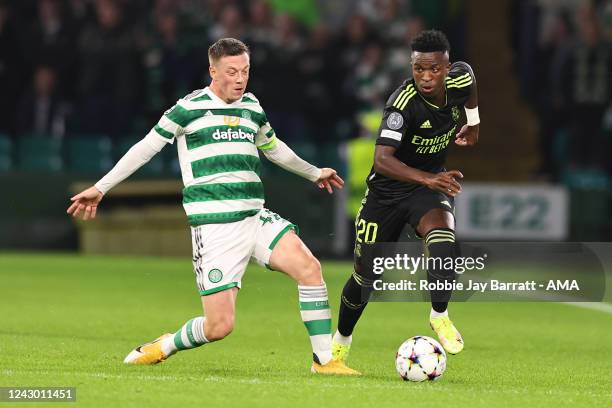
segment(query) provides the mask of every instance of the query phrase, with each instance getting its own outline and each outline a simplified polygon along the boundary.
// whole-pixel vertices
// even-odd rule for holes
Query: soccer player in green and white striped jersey
[[[315,183],[332,194],[334,188],[342,188],[343,180],[330,168],[318,168],[304,161],[276,136],[257,98],[252,93],[245,93],[249,75],[249,49],[237,39],[226,38],[218,41],[209,48],[211,85],[184,97],[165,113],[148,135],[130,149],[111,171],[93,186],[74,196],[67,212],[76,217],[82,211],[85,220],[95,217],[97,206],[107,191],[122,181],[147,162],[167,144],[176,142],[183,181],[183,205],[191,226],[194,272],[206,315],[192,318],[174,333],[168,333],[151,342],[138,347],[128,354],[124,362],[130,364],[153,364],[161,362],[178,351],[198,347],[209,342],[220,340],[230,334],[234,326],[235,300],[249,259],[286,274],[297,282],[301,316],[310,337],[313,353],[312,372],[326,374],[359,374],[340,361],[331,359],[331,316],[326,285],[323,280],[320,264],[297,235],[297,227],[278,215],[264,208],[264,199],[259,151],[274,163]]]

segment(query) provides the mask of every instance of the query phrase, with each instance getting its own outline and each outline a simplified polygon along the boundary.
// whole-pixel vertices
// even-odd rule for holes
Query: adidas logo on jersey
[[[254,141],[255,134],[248,132],[244,132],[241,128],[237,131],[230,130],[224,131],[220,131],[218,128],[212,135],[213,140],[229,140],[227,141],[242,139],[242,140],[247,139],[251,142],[255,142]]]
[[[427,120],[419,127],[423,129],[428,129],[432,128],[432,127],[429,120]]]
[[[213,115],[213,114],[209,109],[204,116],[209,116]]]

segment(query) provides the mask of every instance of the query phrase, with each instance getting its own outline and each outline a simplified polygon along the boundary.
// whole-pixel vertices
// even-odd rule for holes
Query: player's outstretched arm
[[[72,202],[66,212],[76,218],[83,210],[83,220],[94,219],[97,212],[97,206],[107,192],[112,188],[124,180],[145,164],[166,145],[166,142],[157,137],[150,134],[134,145],[117,163],[108,173],[93,186],[70,198]]]
[[[313,182],[321,189],[326,189],[330,194],[333,193],[333,188],[341,189],[345,182],[339,177],[334,169],[328,168],[318,168],[299,157],[299,156],[282,141],[276,138],[273,147],[262,150],[267,159],[284,169],[307,179]]]
[[[374,166],[375,172],[396,180],[411,183],[423,185],[433,190],[441,192],[450,196],[454,197],[461,192],[461,186],[456,179],[464,178],[461,172],[457,170],[451,170],[446,172],[434,173],[430,173],[407,165],[395,157],[396,147],[385,145],[376,145],[375,151]]]

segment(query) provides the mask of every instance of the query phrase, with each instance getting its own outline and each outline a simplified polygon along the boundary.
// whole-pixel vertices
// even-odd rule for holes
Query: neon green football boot
[[[340,361],[345,364],[347,363],[351,345],[349,344],[343,344],[333,341],[332,344],[332,356],[333,360]]]
[[[464,346],[463,338],[447,315],[430,319],[430,325],[431,327],[437,335],[441,344],[449,354],[457,354],[463,350]]]

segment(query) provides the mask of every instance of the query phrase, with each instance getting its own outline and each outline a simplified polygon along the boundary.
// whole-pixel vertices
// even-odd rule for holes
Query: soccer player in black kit
[[[388,99],[376,142],[374,164],[367,180],[368,190],[356,219],[355,263],[353,272],[343,289],[339,314],[338,329],[334,336],[333,347],[334,358],[346,362],[354,328],[367,304],[367,299],[363,299],[362,292],[370,293],[375,278],[371,265],[366,265],[361,256],[364,246],[384,242],[397,242],[404,226],[409,223],[423,240],[429,257],[457,257],[455,242],[454,197],[461,192],[462,173],[457,170],[445,170],[444,165],[447,153],[452,141],[459,146],[472,146],[478,141],[479,127],[476,80],[471,67],[465,62],[449,63],[450,44],[441,31],[429,30],[420,33],[412,42],[412,78],[404,81]],[[432,306],[429,323],[447,352],[455,354],[463,350],[463,339],[449,318],[447,308],[452,291],[431,291]],[[438,264],[428,270],[428,281],[453,281],[455,271]],[[465,109],[467,122],[457,133],[461,107]]]

